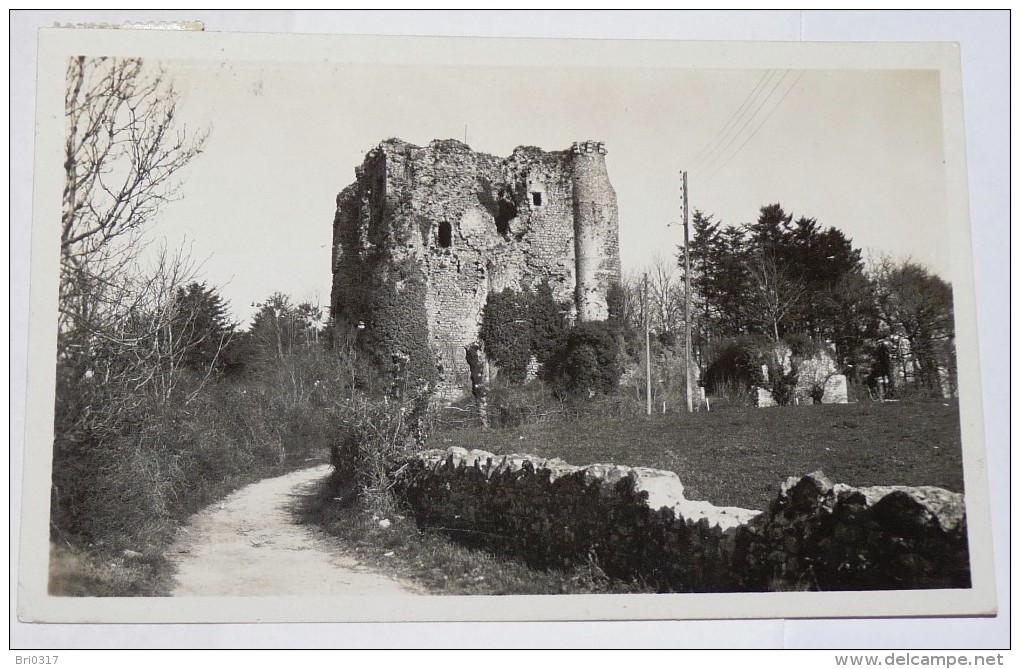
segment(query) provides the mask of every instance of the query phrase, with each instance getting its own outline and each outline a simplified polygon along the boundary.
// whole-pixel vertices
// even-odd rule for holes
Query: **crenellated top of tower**
[[[592,140],[584,140],[586,141],[575,142],[572,144],[571,151],[573,154],[578,155],[591,154],[606,155],[607,153],[604,142]]]

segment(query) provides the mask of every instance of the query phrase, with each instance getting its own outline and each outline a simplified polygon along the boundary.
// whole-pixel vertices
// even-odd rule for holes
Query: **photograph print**
[[[966,198],[958,62],[942,45],[705,44],[437,38],[358,38],[53,29],[41,33],[33,259],[33,303],[30,420],[22,565],[23,618],[59,621],[262,620],[262,596],[295,603],[273,609],[281,621],[312,597],[323,605],[298,620],[489,620],[979,614],[994,613]],[[219,598],[251,597],[253,606],[222,609]]]

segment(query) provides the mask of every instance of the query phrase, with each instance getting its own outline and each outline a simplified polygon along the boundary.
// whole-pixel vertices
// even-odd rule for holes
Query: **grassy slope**
[[[680,413],[628,419],[594,418],[483,431],[462,429],[436,433],[428,445],[433,448],[459,447],[479,448],[501,454],[517,452],[560,458],[577,465],[604,462],[668,469],[679,473],[687,498],[763,510],[786,478],[820,469],[836,481],[854,485],[900,484],[905,485],[934,485],[961,492],[963,488],[960,430],[957,403],[951,400],[916,401],[748,409],[734,408],[689,415]]]

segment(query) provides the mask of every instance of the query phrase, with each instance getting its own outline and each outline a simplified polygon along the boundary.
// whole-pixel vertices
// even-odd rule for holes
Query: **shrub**
[[[484,308],[479,335],[485,346],[485,351],[489,359],[495,364],[510,383],[521,384],[527,380],[527,368],[531,358],[532,338],[531,325],[528,315],[528,305],[529,301],[525,295],[507,288],[498,293],[490,293]]]
[[[391,473],[394,465],[424,447],[435,421],[435,414],[429,393],[420,392],[398,403],[365,396],[354,397],[341,411],[343,427],[335,432],[330,448],[330,461],[334,469],[331,485],[351,500],[358,499],[369,508],[384,512],[389,510],[392,503],[390,492],[392,486]]]
[[[157,559],[173,539],[177,526],[199,509],[242,485],[325,460],[331,454],[340,476],[350,474],[355,492],[383,497],[388,489],[384,473],[393,459],[421,446],[431,426],[430,382],[413,372],[429,370],[428,357],[406,355],[403,380],[410,380],[394,401],[371,356],[359,354],[351,345],[327,340],[321,346],[317,335],[284,340],[282,326],[298,322],[279,318],[261,323],[268,347],[252,345],[228,374],[211,363],[201,368],[179,364],[182,355],[167,353],[148,360],[132,354],[153,348],[102,347],[102,337],[94,347],[70,346],[58,360],[51,498],[51,540],[82,556],[81,564],[114,564],[125,549]],[[83,567],[78,574],[58,576],[60,593],[88,593],[96,579]],[[150,582],[113,588],[131,594],[160,594],[165,584],[156,584],[166,565],[141,574]],[[416,302],[404,295],[395,302],[409,308]],[[413,346],[413,339],[399,340],[421,353],[428,346]],[[241,339],[251,343],[251,332]]]
[[[126,549],[158,557],[173,538],[177,526],[201,508],[244,484],[324,461],[346,435],[368,436],[377,424],[361,407],[368,403],[372,379],[361,358],[351,351],[331,351],[309,346],[281,358],[249,366],[243,375],[208,380],[183,369],[170,395],[151,392],[130,393],[128,388],[71,373],[65,365],[59,365],[50,533],[55,543],[113,559]],[[418,414],[404,412],[397,418],[404,435],[427,429]],[[370,472],[383,466],[365,459],[345,465]],[[376,437],[359,447],[367,453],[383,443]],[[106,412],[102,420],[90,418],[101,408]]]
[[[535,290],[526,292],[527,306],[527,315],[531,328],[531,353],[540,364],[546,364],[557,351],[568,328],[565,315],[569,307],[567,303],[556,302],[548,281],[542,281]]]
[[[711,348],[707,357],[709,361],[704,377],[704,384],[709,392],[732,399],[739,394],[749,394],[753,386],[765,387],[769,390],[778,405],[793,404],[795,399],[808,397],[817,402],[821,401],[826,382],[831,375],[831,353],[824,343],[818,342],[803,334],[795,334],[780,342],[752,337],[739,337],[723,340]],[[767,376],[762,372],[763,365],[767,371]],[[808,376],[801,378],[803,369]]]
[[[563,418],[569,414],[569,407],[553,395],[541,380],[533,380],[522,386],[500,386],[493,389],[489,397],[489,418],[491,427],[514,427],[542,423]]]
[[[532,358],[544,366],[558,351],[566,329],[564,313],[566,305],[556,302],[548,282],[542,282],[534,290],[529,289],[519,292],[508,289],[489,295],[483,313],[480,337],[485,346],[486,354],[511,384],[522,385],[528,380],[528,368]]]
[[[704,384],[708,392],[719,395],[725,393],[732,396],[734,392],[749,393],[752,387],[765,383],[761,368],[763,363],[762,342],[752,337],[742,336],[722,340],[712,345],[706,355],[707,365],[704,375]]]
[[[616,389],[623,371],[620,355],[620,339],[617,328],[607,321],[591,321],[577,324],[567,332],[556,355],[551,357],[545,367],[544,373],[556,393],[561,397],[575,395],[592,397],[597,394],[607,394]]]
[[[790,405],[794,402],[795,392],[798,382],[798,369],[796,363],[792,363],[791,371],[785,372],[779,367],[774,368],[770,367],[770,379],[772,379],[770,391],[776,403],[782,406]]]

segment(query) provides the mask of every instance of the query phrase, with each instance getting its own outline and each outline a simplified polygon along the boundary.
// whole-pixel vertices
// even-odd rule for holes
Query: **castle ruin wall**
[[[487,295],[505,289],[524,290],[547,280],[556,299],[571,304],[570,319],[599,320],[608,317],[606,298],[610,286],[620,278],[616,197],[608,178],[602,144],[584,141],[565,151],[546,152],[535,147],[518,147],[507,159],[479,152],[456,140],[437,140],[422,148],[394,138],[371,150],[356,172],[356,181],[339,194],[333,230],[333,284],[331,304],[336,325],[353,333],[360,323],[364,340],[396,357],[412,357],[422,352],[407,349],[425,345],[433,358],[441,385],[464,388],[470,385],[466,349],[476,343]],[[421,332],[396,332],[395,322],[402,318]]]

